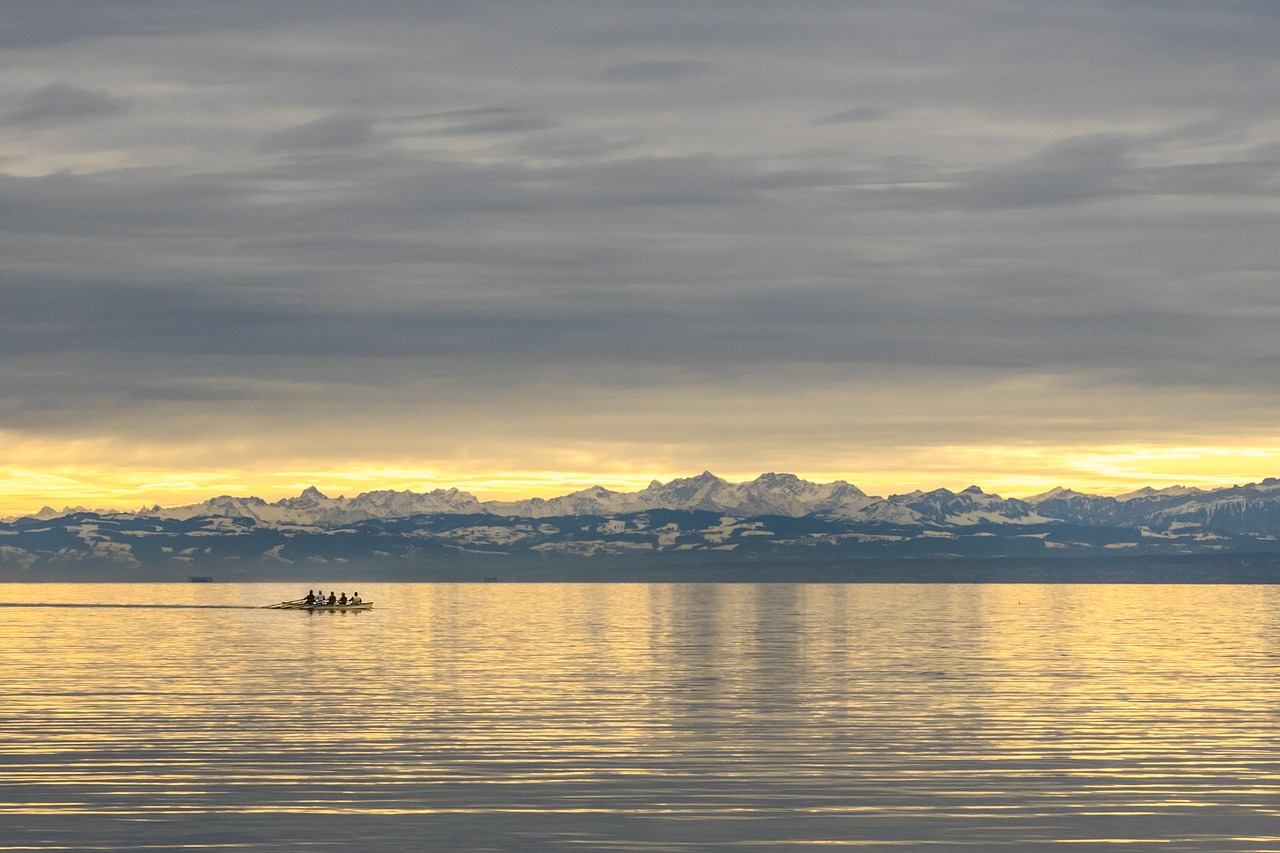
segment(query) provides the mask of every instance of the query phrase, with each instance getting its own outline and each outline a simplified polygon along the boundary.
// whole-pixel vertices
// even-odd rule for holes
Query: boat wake
[[[180,609],[184,610],[201,609],[235,610],[242,609],[265,609],[261,606],[245,605],[198,604],[140,603],[75,603],[53,602],[0,602],[0,608],[53,608],[76,609]]]

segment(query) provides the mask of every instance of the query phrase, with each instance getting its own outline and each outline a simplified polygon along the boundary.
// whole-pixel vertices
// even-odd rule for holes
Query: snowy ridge
[[[860,516],[841,516],[853,518],[863,517],[899,523],[944,526],[967,526],[979,524],[1040,524],[1055,520],[1038,513],[1030,504],[1014,499],[1004,499],[997,495],[988,495],[975,485],[956,494],[945,488],[926,492],[916,491],[906,495],[896,495],[866,507]]]
[[[137,514],[159,518],[185,519],[209,516],[242,517],[269,523],[306,524],[340,524],[375,518],[404,518],[426,514],[483,514],[512,517],[541,518],[583,515],[609,515],[657,509],[696,510],[731,513],[742,516],[773,515],[800,517],[818,512],[850,516],[877,500],[844,481],[822,484],[811,483],[790,474],[767,473],[748,483],[733,484],[706,471],[696,477],[676,479],[664,484],[655,480],[640,492],[622,493],[596,486],[552,499],[534,498],[518,501],[478,501],[472,494],[455,489],[438,489],[428,493],[381,491],[364,493],[354,498],[330,498],[311,486],[296,497],[268,503],[260,498],[221,496],[196,504],[170,508],[152,507]]]
[[[265,523],[337,525],[375,518],[402,518],[435,513],[464,514],[485,512],[473,495],[454,489],[438,489],[426,494],[385,490],[364,493],[352,499],[328,497],[314,487],[309,487],[298,496],[269,503],[258,497],[219,496],[200,503],[170,508],[155,507],[138,511],[139,516],[181,520],[213,516],[246,518]]]
[[[1178,486],[1161,489],[1145,488],[1116,497],[1088,495],[1061,486],[1024,500],[1008,499],[973,486],[956,493],[944,488],[883,497],[870,496],[848,482],[814,483],[786,473],[765,473],[748,482],[733,483],[706,471],[696,476],[652,483],[638,492],[617,492],[597,486],[554,498],[511,501],[481,501],[469,492],[451,488],[422,493],[388,490],[369,491],[352,498],[328,496],[311,486],[296,496],[270,502],[258,497],[219,496],[199,503],[167,508],[155,506],[128,513],[94,509],[94,515],[188,521],[205,518],[246,519],[261,525],[306,526],[330,529],[370,520],[406,519],[429,515],[457,515],[536,519],[593,516],[609,517],[658,510],[714,512],[734,519],[772,516],[941,529],[996,525],[1029,526],[1055,523],[1159,531],[1197,527],[1280,535],[1280,478],[1210,490]],[[30,518],[46,521],[90,511],[80,507],[57,512],[47,506]]]
[[[1232,576],[1280,583],[1280,479],[1210,490],[1182,489],[1140,490],[1122,498],[1094,496],[1059,487],[1026,500],[1007,499],[974,486],[955,492],[944,488],[876,498],[845,482],[812,483],[788,474],[765,474],[747,483],[731,483],[708,472],[628,493],[594,487],[552,499],[484,503],[458,489],[439,489],[423,494],[382,489],[349,498],[328,496],[314,488],[277,501],[223,495],[197,504],[127,513],[76,510],[57,517],[31,516],[0,523],[0,575],[29,579],[44,576],[96,577],[103,571],[128,580],[140,571],[214,574],[250,578],[279,570],[310,572],[324,565],[339,573],[349,566],[377,567],[416,578],[473,559],[525,561],[521,565],[563,566],[561,559],[691,561],[732,559],[748,564],[827,562],[855,571],[866,559],[927,560],[1088,557],[1109,554],[1152,557],[1241,555],[1236,568],[1274,564],[1275,572]],[[1273,555],[1272,562],[1256,563],[1258,554]]]

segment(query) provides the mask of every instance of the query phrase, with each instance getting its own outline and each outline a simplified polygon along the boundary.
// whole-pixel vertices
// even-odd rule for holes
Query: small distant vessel
[[[194,583],[211,583],[215,580],[210,576],[189,576],[189,582]]]

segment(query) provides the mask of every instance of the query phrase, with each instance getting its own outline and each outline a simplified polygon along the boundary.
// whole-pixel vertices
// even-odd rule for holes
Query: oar
[[[288,601],[273,605],[265,606],[264,609],[284,609],[289,607],[292,605],[301,605],[305,603],[305,597],[296,600]]]

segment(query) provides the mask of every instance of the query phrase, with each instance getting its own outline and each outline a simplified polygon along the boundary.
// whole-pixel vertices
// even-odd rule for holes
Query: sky
[[[1144,486],[1231,484],[1280,474],[1280,3],[1263,0],[1093,2],[1045,0],[458,1],[0,0],[0,514],[71,505],[176,504],[225,493],[280,498],[313,484],[332,495],[386,488],[464,487],[483,499],[556,495],[597,483],[621,490],[708,470],[735,481],[778,470],[821,481],[844,479],[875,495],[971,484],[1019,498],[1060,485],[1108,495]]]

